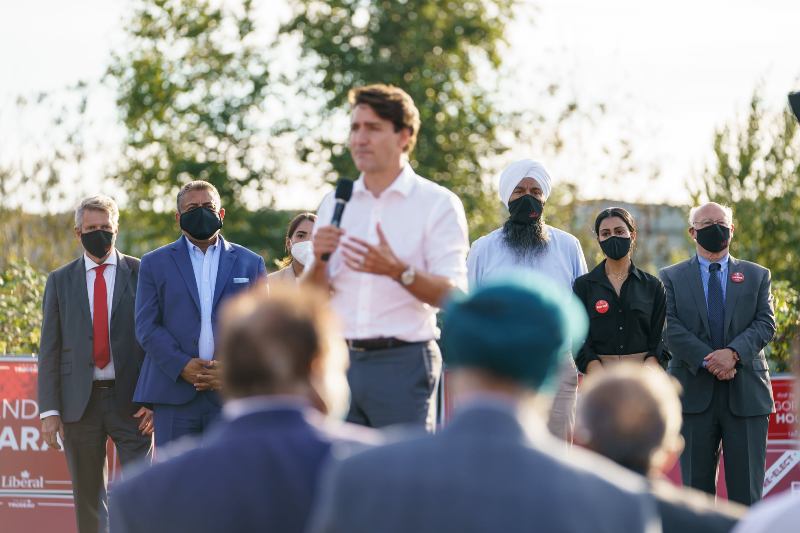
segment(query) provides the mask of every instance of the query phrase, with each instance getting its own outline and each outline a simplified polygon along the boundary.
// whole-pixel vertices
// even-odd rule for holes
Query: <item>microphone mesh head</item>
[[[347,202],[350,200],[352,194],[354,181],[342,178],[337,183],[335,191],[335,199],[340,200]]]

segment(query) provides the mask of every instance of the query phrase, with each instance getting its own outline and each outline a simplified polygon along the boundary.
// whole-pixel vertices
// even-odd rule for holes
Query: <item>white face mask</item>
[[[313,246],[311,241],[303,241],[293,244],[291,247],[291,255],[297,262],[304,266],[310,264],[313,259]]]

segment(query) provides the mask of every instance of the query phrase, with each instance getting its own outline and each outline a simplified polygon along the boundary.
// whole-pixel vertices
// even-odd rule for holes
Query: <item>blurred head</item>
[[[589,376],[584,383],[579,398],[576,423],[575,442],[629,469],[646,476],[668,471],[683,449],[683,440],[680,433],[682,421],[679,385],[663,371],[632,363],[615,366],[604,372]]]
[[[314,225],[317,218],[315,214],[309,212],[305,212],[297,215],[290,221],[285,238],[285,244],[286,252],[289,257],[287,264],[295,261],[304,266],[313,255],[311,243],[311,238]]]
[[[328,307],[326,295],[307,287],[289,288],[277,286],[271,288],[268,296],[262,287],[247,292],[229,301],[223,309],[220,324],[219,358],[222,366],[223,391],[227,399],[267,395],[290,395],[304,397],[325,412],[341,417],[345,416],[349,400],[349,390],[346,379],[347,353],[334,318]]]
[[[117,204],[112,198],[104,195],[95,195],[83,199],[75,210],[74,218],[75,222],[74,232],[87,254],[95,259],[102,260],[109,255],[114,246],[118,233],[119,211]]]
[[[631,214],[622,207],[610,207],[600,212],[596,218],[594,227],[596,236],[605,256],[611,259],[617,260],[627,256],[634,247],[637,234],[637,227]]]
[[[564,291],[545,278],[529,272],[517,272],[489,282],[469,295],[455,295],[445,310],[442,340],[445,360],[455,378],[459,373],[483,377],[482,383],[474,381],[471,392],[480,392],[480,388],[502,390],[511,395],[536,392],[543,390],[564,359],[567,352],[584,339],[587,328],[586,313],[571,292]]]
[[[415,145],[420,126],[419,112],[410,96],[400,88],[388,85],[376,84],[352,89],[347,97],[352,108],[349,144],[352,158],[357,168],[365,174],[378,173],[390,169],[401,161],[405,154],[410,154]]]
[[[733,215],[732,208],[713,202],[708,203],[692,208],[689,215],[689,233],[696,243],[697,252],[704,257],[712,259],[720,258],[727,253],[734,233]]]
[[[221,199],[217,188],[211,183],[200,180],[195,180],[183,185],[177,196],[175,219],[186,236],[193,242],[206,242],[213,241],[221,229],[225,214],[225,209],[221,207]]]

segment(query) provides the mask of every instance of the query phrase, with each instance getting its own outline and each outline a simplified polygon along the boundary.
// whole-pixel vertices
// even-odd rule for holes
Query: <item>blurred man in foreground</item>
[[[179,442],[165,453],[174,456],[112,489],[112,529],[115,533],[136,532],[234,532],[271,531],[283,533],[303,532],[313,499],[319,470],[332,453],[333,442],[345,448],[365,444],[375,439],[370,429],[347,425],[329,425],[312,406],[342,417],[347,409],[346,352],[322,296],[308,290],[277,286],[268,297],[263,290],[255,289],[231,301],[222,312],[219,351],[222,364],[222,392],[226,399],[220,423],[204,436],[201,446],[176,455],[174,448],[192,448]]]
[[[676,383],[665,373],[632,364],[619,366],[588,380],[583,388],[578,407],[575,440],[580,444],[649,479],[651,490],[656,500],[664,533],[721,533],[730,531],[746,510],[743,506],[723,501],[716,502],[705,493],[686,487],[678,488],[662,477],[674,464],[684,447],[681,435],[681,406]]]
[[[446,310],[443,333],[444,355],[451,368],[456,410],[455,418],[441,433],[366,451],[334,465],[320,491],[319,505],[310,531],[319,532],[484,532],[635,532],[659,530],[654,506],[640,478],[601,458],[575,449],[568,457],[562,442],[551,435],[538,415],[526,412],[544,384],[552,377],[571,343],[585,338],[587,317],[572,294],[529,272],[506,280],[486,283],[470,296],[456,297]]]

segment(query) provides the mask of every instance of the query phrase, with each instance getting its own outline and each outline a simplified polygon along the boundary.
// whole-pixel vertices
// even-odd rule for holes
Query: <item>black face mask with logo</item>
[[[718,253],[728,247],[730,238],[730,228],[718,224],[714,224],[701,229],[696,230],[696,240],[704,249],[712,253]]]
[[[538,222],[543,212],[543,202],[530,195],[524,195],[508,203],[510,213],[510,217],[513,222],[520,224],[534,225]]]
[[[114,240],[114,234],[115,233],[103,230],[96,230],[92,232],[82,233],[80,239],[85,250],[91,255],[97,258],[102,258],[106,256],[112,248]]]
[[[631,246],[631,238],[616,236],[612,236],[604,240],[599,242],[601,248],[603,252],[609,259],[618,260],[624,257],[629,253]]]
[[[183,213],[180,217],[180,227],[195,239],[199,241],[207,240],[223,227],[223,223],[218,212],[206,207],[198,207]]]

